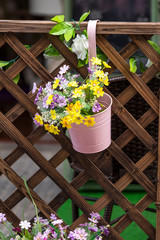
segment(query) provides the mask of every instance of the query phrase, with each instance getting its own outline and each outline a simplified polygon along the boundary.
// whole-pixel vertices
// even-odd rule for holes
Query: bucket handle
[[[96,26],[98,21],[99,23],[99,20],[89,20],[87,28],[88,40],[88,54],[89,66],[91,69],[92,65],[91,59],[94,57],[96,57]]]

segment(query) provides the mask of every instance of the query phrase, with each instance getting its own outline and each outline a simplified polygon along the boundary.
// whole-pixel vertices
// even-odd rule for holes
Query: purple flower
[[[90,213],[91,218],[87,218],[93,223],[98,223],[98,220],[101,218],[99,214],[97,213],[92,212],[91,215]]]
[[[88,67],[87,69],[89,74],[93,73],[92,72],[92,70]]]
[[[6,221],[6,219],[5,214],[1,213],[0,214],[0,223],[4,223],[2,222]]]
[[[39,99],[39,95],[41,94],[43,89],[41,85],[39,89],[38,88],[38,93],[37,93],[34,103],[35,101],[35,105]]]
[[[20,233],[21,231],[21,229],[16,227],[12,229],[14,232]]]
[[[105,226],[101,226],[99,227],[105,236],[108,236],[109,235],[109,231],[107,227]]]
[[[35,92],[37,89],[36,83],[34,81],[33,85],[32,94],[35,93]]]
[[[90,225],[88,228],[89,230],[93,232],[97,232],[98,231],[98,227],[97,226],[93,224],[94,225]]]
[[[73,231],[70,231],[69,236],[68,234],[68,239],[71,238],[69,239],[73,240],[75,239],[75,235]]]
[[[42,104],[44,108],[48,108],[48,104],[45,102],[48,100],[48,96],[45,96],[43,99],[43,100]]]
[[[52,86],[51,82],[49,82],[47,83],[45,88],[48,93],[48,94],[52,94],[53,92]]]
[[[58,103],[59,107],[63,107],[67,105],[67,102],[65,96],[60,96],[58,100]]]
[[[69,81],[64,78],[63,80],[62,78],[59,84],[59,86],[60,90],[65,89],[67,86],[69,82]]]
[[[68,71],[69,67],[68,65],[64,65],[61,67],[60,68],[59,74],[63,75],[64,74]]]
[[[92,110],[94,113],[98,112],[102,109],[99,103],[97,102],[99,101],[96,101],[93,106],[92,109]]]
[[[88,234],[85,230],[85,229],[80,228],[76,228],[74,231],[74,235],[72,235],[76,238],[74,239],[84,240],[88,239],[86,238],[88,235]]]
[[[57,218],[55,214],[51,213],[50,219],[53,220],[57,220]]]

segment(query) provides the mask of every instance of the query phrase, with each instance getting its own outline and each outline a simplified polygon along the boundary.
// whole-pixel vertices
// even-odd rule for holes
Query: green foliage
[[[60,54],[58,50],[50,44],[45,50],[45,54],[49,56],[59,56]]]
[[[150,40],[148,40],[149,44],[160,54],[160,48],[157,44]]]
[[[13,78],[13,82],[16,84],[18,84],[20,78],[20,74],[18,74]],[[16,60],[12,60],[6,65],[5,70],[6,70],[11,66],[12,66],[15,61]]]
[[[137,61],[134,57],[131,57],[129,61],[130,69],[131,72],[135,73],[137,70],[136,60]]]
[[[142,62],[141,61],[139,65],[140,67],[140,71],[143,73],[146,69],[146,68]]]
[[[4,61],[0,60],[0,67],[8,66],[7,65],[11,62],[9,61]]]
[[[58,15],[54,17],[50,20],[52,21],[60,23],[60,22],[64,22],[64,20],[65,16],[63,15]]]
[[[52,28],[49,32],[50,34],[57,35],[58,36],[63,34],[68,30],[72,28],[72,24],[68,22],[61,22],[59,23]]]
[[[86,12],[80,17],[79,22],[79,26],[80,24],[80,23],[84,21],[88,16],[90,13],[90,11],[87,11],[89,12]]]

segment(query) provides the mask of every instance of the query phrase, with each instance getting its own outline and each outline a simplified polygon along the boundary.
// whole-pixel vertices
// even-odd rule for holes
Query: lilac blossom
[[[57,218],[55,214],[51,213],[50,219],[53,220],[57,220]]]
[[[89,230],[93,232],[97,232],[98,231],[98,227],[96,225],[92,224],[91,223],[88,227]]]
[[[48,108],[48,104],[45,102],[48,100],[48,96],[45,96],[43,99],[43,100],[42,104],[44,108]]]
[[[59,84],[59,88],[60,90],[65,89],[68,85],[69,81],[65,79],[63,80],[61,80]]]
[[[91,74],[92,72],[91,68],[87,67],[88,73]]]
[[[97,213],[92,212],[91,215],[90,213],[91,218],[87,218],[93,223],[98,223],[98,220],[101,218],[99,214]]]
[[[100,226],[99,228],[101,229],[105,236],[108,236],[109,235],[109,231],[107,227],[105,226]]]
[[[60,96],[58,100],[58,103],[59,107],[63,107],[67,105],[67,101],[65,97],[66,96]]]
[[[85,229],[80,228],[76,228],[74,231],[74,235],[72,235],[76,238],[74,239],[81,240],[85,240],[88,238],[85,238],[89,235],[88,234],[85,230]]]
[[[35,82],[33,84],[32,94],[35,93],[36,89],[37,91],[37,86]]]
[[[48,220],[41,217],[38,217],[38,220],[44,225],[48,225],[49,223],[49,221]],[[35,217],[34,220],[34,222],[37,222],[37,217]]]
[[[61,67],[60,68],[59,74],[61,75],[65,74],[68,70],[69,69],[69,65],[64,65]]]
[[[45,89],[49,95],[54,93],[53,92],[53,91],[51,82],[48,82],[45,87]]]
[[[5,222],[3,221],[7,221],[6,220],[5,214],[1,213],[0,214],[0,223]]]
[[[102,108],[101,107],[99,103],[97,102],[99,101],[96,101],[93,106],[92,109],[92,110],[95,114],[97,112],[98,114],[99,110],[100,112]]]
[[[39,89],[38,88],[38,93],[37,93],[34,103],[35,101],[35,105],[39,99],[39,95],[41,94],[43,89],[41,85]]]

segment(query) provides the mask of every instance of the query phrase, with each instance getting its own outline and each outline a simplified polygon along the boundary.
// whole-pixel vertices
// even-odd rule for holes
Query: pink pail
[[[93,115],[94,118],[96,123],[91,127],[87,127],[86,125],[82,124],[77,125],[76,123],[72,124],[72,128],[69,129],[69,132],[72,143],[75,150],[82,153],[86,153],[86,154],[99,152],[105,149],[110,145],[111,141],[111,111],[112,99],[109,95],[105,93],[103,96],[98,99],[106,108],[104,111]]]

